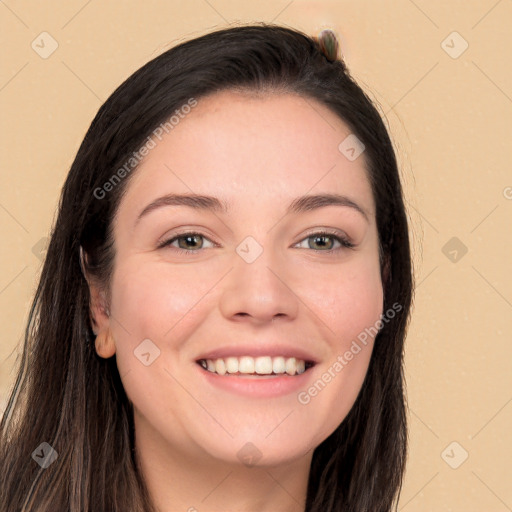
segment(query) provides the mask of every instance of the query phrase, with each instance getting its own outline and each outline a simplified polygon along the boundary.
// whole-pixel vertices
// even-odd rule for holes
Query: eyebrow
[[[229,210],[229,204],[212,196],[193,194],[169,194],[158,198],[146,206],[137,217],[135,225],[147,214],[159,208],[167,206],[185,206],[196,209],[201,210],[227,214]],[[329,206],[337,206],[350,207],[357,211],[369,222],[369,215],[367,211],[347,196],[338,194],[317,194],[315,195],[307,195],[296,198],[289,205],[286,211],[286,215],[291,214],[297,214]]]

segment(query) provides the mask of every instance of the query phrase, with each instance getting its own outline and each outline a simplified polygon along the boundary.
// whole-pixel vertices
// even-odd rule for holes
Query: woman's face
[[[357,338],[380,319],[383,303],[374,202],[365,169],[365,155],[338,147],[351,131],[333,112],[315,101],[288,94],[259,97],[223,92],[199,100],[196,107],[153,137],[145,158],[132,177],[114,222],[116,258],[112,283],[109,326],[113,335],[119,371],[127,394],[134,406],[137,438],[157,439],[162,448],[192,457],[208,457],[226,462],[272,465],[302,457],[328,437],[344,419],[354,403],[364,379],[373,347],[372,336],[362,343]],[[237,367],[249,372],[253,363],[261,372],[289,370],[295,372],[290,358],[296,357],[298,372],[302,371],[300,359],[317,363],[299,375],[223,375],[223,362],[234,372]],[[344,196],[360,208],[347,204],[329,204],[324,200],[296,202],[299,197],[325,194]],[[203,201],[160,199],[166,196],[195,194],[212,198]],[[206,370],[197,361],[208,358],[219,374]],[[349,239],[356,247],[344,247],[337,237]]]

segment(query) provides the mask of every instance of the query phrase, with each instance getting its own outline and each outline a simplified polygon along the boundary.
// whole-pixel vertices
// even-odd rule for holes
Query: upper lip
[[[216,348],[204,353],[195,360],[198,361],[205,359],[218,359],[220,358],[250,356],[252,357],[267,356],[275,357],[280,356],[287,358],[295,357],[295,358],[316,364],[318,361],[310,352],[303,348],[291,345],[285,345],[276,343],[268,344],[263,344],[261,342],[251,345],[242,345],[238,344],[233,346],[225,346]]]

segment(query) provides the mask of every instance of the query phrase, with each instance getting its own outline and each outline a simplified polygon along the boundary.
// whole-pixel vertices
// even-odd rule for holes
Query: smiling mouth
[[[230,357],[214,359],[199,359],[196,363],[200,365],[206,371],[220,375],[239,376],[293,376],[301,374],[313,367],[316,363],[292,357],[285,357],[279,356],[275,357],[265,356],[256,357],[246,356],[240,357]]]

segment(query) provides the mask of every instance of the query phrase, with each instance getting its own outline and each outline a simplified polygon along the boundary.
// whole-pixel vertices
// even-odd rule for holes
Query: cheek
[[[125,268],[120,267],[113,282],[112,305],[112,312],[117,321],[123,325],[125,332],[116,329],[120,335],[121,341],[125,341],[130,332],[130,343],[134,343],[142,337],[149,338],[164,327],[164,323],[168,323],[173,320],[167,317],[165,309],[166,298],[162,295],[165,289],[164,284],[150,268],[146,270]]]
[[[170,423],[161,426],[164,430],[173,424],[173,409],[183,408],[183,396],[188,397],[173,380],[169,373],[175,374],[175,369],[181,367],[179,348],[200,322],[201,300],[212,286],[210,280],[201,278],[190,266],[171,273],[160,264],[144,262],[140,259],[134,258],[117,267],[112,284],[112,318],[111,328],[116,344],[116,362],[126,393],[131,401],[142,414],[156,422],[165,419]]]
[[[194,318],[194,307],[208,291],[209,281],[198,277],[197,272],[193,272],[191,267],[181,269],[170,274],[164,265],[155,264],[137,265],[137,259],[133,262],[119,267],[114,277],[112,299],[113,315],[125,327],[125,331],[118,332],[123,340],[127,332],[131,333],[132,342],[152,337],[156,340],[165,340],[172,342],[172,331],[178,324],[181,332],[184,326]]]
[[[383,306],[383,290],[380,275],[380,268],[375,262],[373,257],[359,259],[352,264],[333,266],[332,270],[325,271],[321,274],[310,272],[302,273],[307,277],[301,280],[301,289],[300,296],[304,297],[308,308],[315,313],[326,339],[332,340],[331,347],[338,352],[347,350],[353,340],[379,320]]]
[[[213,307],[211,301],[212,273],[218,270],[204,267],[205,271],[198,271],[197,266],[191,265],[183,265],[179,268],[170,269],[167,263],[150,262],[135,257],[126,260],[115,269],[112,285],[112,333],[116,343],[116,361],[121,377],[129,374],[130,380],[125,381],[127,393],[135,404],[146,400],[145,394],[160,387],[163,381],[168,387],[170,376],[164,371],[173,368],[180,368],[189,363],[189,351],[180,349],[188,347],[187,341],[205,320],[205,311]]]
[[[325,381],[336,383],[329,387],[335,388],[343,386],[343,391],[346,396],[355,399],[366,373],[373,346],[374,338],[378,331],[379,321],[383,312],[383,290],[380,275],[380,269],[372,257],[358,259],[353,265],[339,266],[331,272],[310,279],[309,293],[303,292],[307,300],[307,304],[319,320],[318,325],[322,332],[325,340],[329,340],[330,350],[330,359],[324,363],[325,370],[331,372],[325,377]]]
[[[323,361],[316,377],[309,388],[301,390],[296,399],[300,405],[301,418],[309,435],[315,440],[313,444],[318,444],[334,431],[349,413],[356,400],[366,376],[376,334],[377,334],[383,306],[383,292],[379,268],[371,258],[365,261],[361,260],[355,265],[346,268],[345,272],[339,267],[330,275],[324,275],[321,280],[316,280],[315,293],[308,294],[308,303],[321,321],[317,324],[322,327],[325,340],[329,340],[330,352],[328,359]]]

